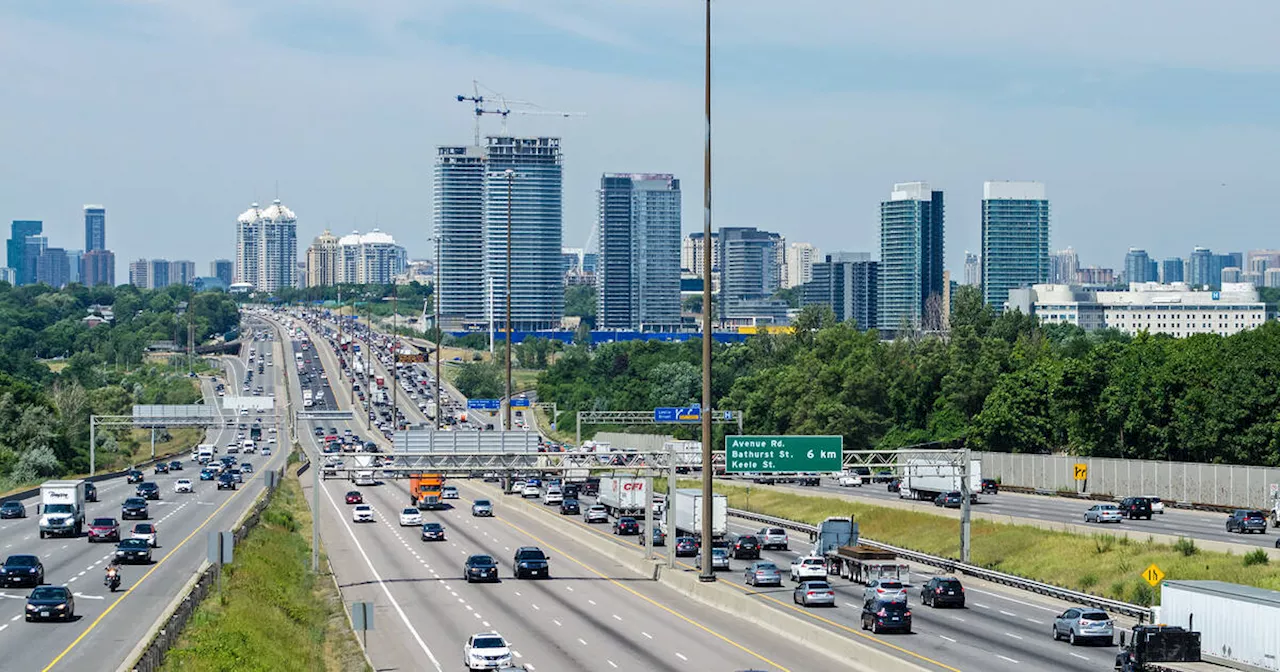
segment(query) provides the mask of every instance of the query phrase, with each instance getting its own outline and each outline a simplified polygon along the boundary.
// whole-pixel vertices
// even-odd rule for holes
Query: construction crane
[[[509,100],[502,94],[485,87],[477,81],[473,79],[473,95],[469,96],[460,94],[455,97],[458,102],[472,102],[475,120],[474,139],[477,147],[480,143],[480,118],[486,114],[501,116],[501,135],[507,135],[507,119],[510,114],[546,116],[556,116],[565,118],[587,116],[583,113],[546,110],[535,104],[527,101]],[[535,109],[520,109],[512,110],[509,105],[521,105],[528,106]],[[486,107],[485,102],[492,102],[496,99],[496,107]],[[491,95],[487,98],[481,91],[482,87]]]

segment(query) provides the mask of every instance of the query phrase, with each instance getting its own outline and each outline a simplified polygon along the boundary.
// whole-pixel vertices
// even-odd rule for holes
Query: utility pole
[[[702,441],[702,550],[699,580],[703,582],[714,582],[716,578],[711,565],[711,552],[713,509],[712,419],[710,415],[712,409],[711,380],[712,339],[711,318],[712,283],[711,212],[711,0],[706,0],[705,20],[705,123],[704,168],[703,308],[701,437]]]
[[[512,300],[511,296],[512,288],[512,207],[513,185],[515,171],[508,168],[505,172],[508,187],[507,196],[507,219],[506,286],[505,298],[506,308],[505,379],[505,408],[503,430],[509,430],[511,426],[512,364]]]
[[[398,300],[397,285],[393,282],[392,287],[393,309],[393,328],[391,336],[391,371],[393,379],[392,398],[393,402],[392,423],[393,430],[398,430],[400,425],[399,421],[398,404],[398,358],[400,349],[398,343]]]
[[[372,313],[369,301],[372,297],[366,293],[367,319],[367,324],[365,338],[365,353],[366,357],[365,376],[367,393],[365,407],[367,423],[367,430],[372,433],[373,406],[372,408],[373,391],[367,383],[375,378],[372,373],[371,352],[372,346]]]

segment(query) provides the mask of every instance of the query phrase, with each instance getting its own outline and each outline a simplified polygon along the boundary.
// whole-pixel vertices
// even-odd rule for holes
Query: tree
[[[592,285],[574,284],[576,285],[567,285],[564,291],[565,302],[564,315],[578,317],[593,324],[597,315],[597,289]]]

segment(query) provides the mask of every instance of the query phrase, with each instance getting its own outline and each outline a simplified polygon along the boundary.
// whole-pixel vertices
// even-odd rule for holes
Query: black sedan
[[[157,483],[151,482],[139,483],[136,489],[136,496],[149,500],[160,500],[160,489]]]
[[[219,475],[217,482],[217,490],[227,489],[234,490],[236,489],[237,481],[234,475],[229,472],[226,472]]]
[[[27,517],[26,508],[22,503],[15,501],[7,501],[0,505],[0,519],[4,519],[23,518]]]
[[[621,517],[614,523],[613,528],[614,534],[622,536],[627,535],[640,535],[640,525],[634,518],[628,517]]]
[[[151,564],[152,560],[152,554],[150,542],[145,539],[128,539],[119,543],[116,550],[115,555],[118,560],[123,563]]]
[[[24,619],[28,622],[38,620],[71,620],[74,616],[74,598],[69,588],[62,586],[41,586],[32,591],[27,600]]]
[[[490,581],[495,582],[499,581],[498,566],[494,558],[487,555],[471,555],[464,564],[464,579],[469,583],[476,581]]]
[[[128,484],[142,483],[144,480],[144,473],[136,469],[128,471],[126,480]]]
[[[16,554],[8,557],[0,568],[0,585],[6,586],[25,585],[40,586],[44,581],[44,567],[37,556],[26,554]]]
[[[428,522],[423,525],[421,532],[421,541],[444,541],[446,538],[444,526],[437,522]]]
[[[149,509],[146,500],[140,497],[127,498],[122,504],[121,519],[140,519],[144,520],[149,519]]]
[[[154,474],[165,474],[169,473],[169,467],[168,463],[164,462],[159,462],[154,465]]]
[[[578,500],[570,498],[571,499],[564,499],[560,505],[560,513],[563,515],[578,515],[580,512],[580,506]]]
[[[678,557],[692,557],[698,554],[700,546],[696,538],[690,537],[680,537],[676,539],[675,555]]]
[[[181,461],[171,461],[168,465],[169,471],[179,471],[183,470],[183,466]]]

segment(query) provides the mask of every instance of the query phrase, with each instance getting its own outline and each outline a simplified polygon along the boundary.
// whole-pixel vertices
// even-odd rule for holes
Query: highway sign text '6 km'
[[[838,472],[842,469],[843,457],[843,436],[726,436],[726,473],[822,472]]]

